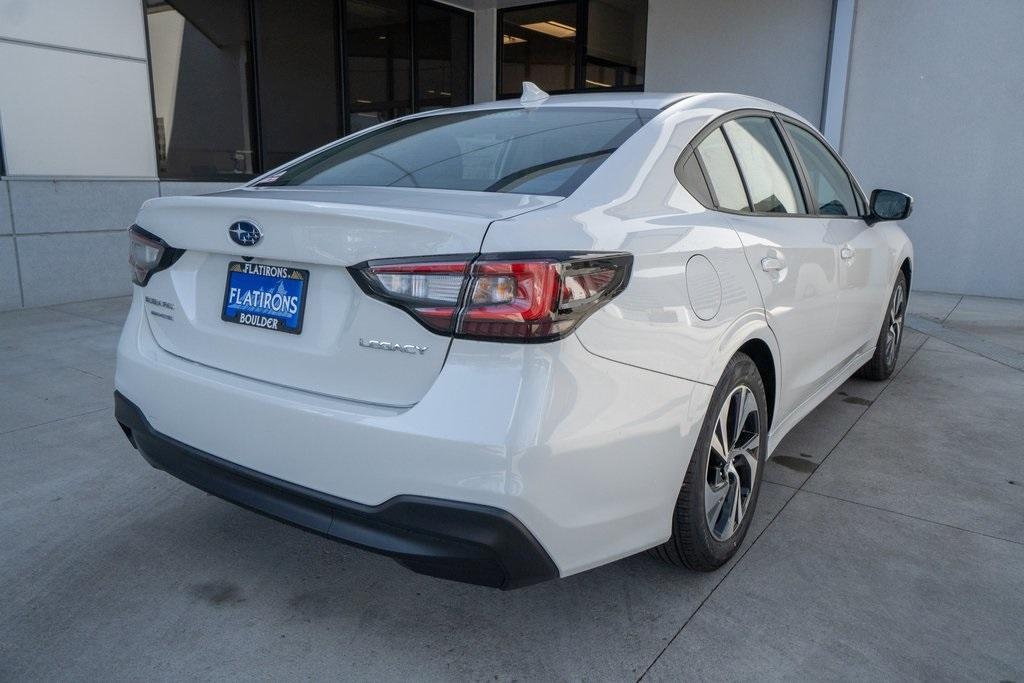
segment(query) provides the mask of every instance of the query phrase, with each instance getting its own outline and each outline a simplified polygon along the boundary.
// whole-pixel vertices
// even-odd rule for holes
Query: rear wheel
[[[888,379],[894,373],[903,336],[905,315],[908,298],[906,276],[901,272],[898,276],[889,300],[882,326],[877,340],[875,352],[872,358],[857,371],[857,376],[866,379],[879,381]]]
[[[765,446],[767,442],[767,412],[764,388],[759,372],[751,359],[741,352],[731,360],[713,395],[674,510],[671,538],[650,552],[666,562],[699,571],[711,571],[721,566],[734,555],[746,534],[756,505],[763,471]]]

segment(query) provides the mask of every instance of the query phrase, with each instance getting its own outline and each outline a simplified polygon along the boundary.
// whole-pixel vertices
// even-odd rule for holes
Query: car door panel
[[[844,364],[861,353],[872,348],[877,341],[879,316],[883,310],[888,297],[888,259],[884,258],[885,244],[878,232],[858,218],[837,219],[828,220],[828,228],[831,238],[838,246],[840,256],[837,269],[838,287],[835,354],[838,362]]]
[[[766,217],[735,215],[729,217],[743,245],[748,262],[763,298],[767,319],[779,343],[782,384],[777,412],[779,419],[784,418],[815,393],[833,373],[834,363],[831,352],[837,303],[838,276],[835,249],[829,238],[826,222],[812,217]],[[775,269],[771,260],[777,261],[781,268]]]
[[[888,293],[888,278],[883,271],[889,270],[884,258],[884,239],[860,216],[865,212],[864,203],[848,171],[835,153],[819,135],[806,126],[791,119],[784,119],[782,128],[800,166],[814,213],[819,214],[826,227],[829,241],[834,244],[837,255],[837,301],[835,321],[835,342],[832,349],[833,362],[841,368],[861,353],[873,347],[878,333],[877,319]]]
[[[838,283],[835,245],[829,239],[827,221],[807,214],[807,199],[798,179],[796,166],[774,120],[768,116],[740,116],[722,124],[722,130],[741,175],[751,210],[736,212],[730,217],[744,247],[745,254],[762,296],[768,322],[779,342],[781,357],[779,418],[785,418],[816,392],[833,375],[834,363],[832,352]],[[702,142],[697,151],[702,154],[706,145]]]

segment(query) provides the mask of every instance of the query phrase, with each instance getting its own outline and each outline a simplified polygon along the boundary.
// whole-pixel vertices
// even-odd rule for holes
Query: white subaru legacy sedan
[[[324,536],[391,557],[418,573],[509,589],[572,574],[645,550],[673,564],[704,571],[718,568],[735,553],[751,523],[768,456],[789,430],[851,375],[885,380],[897,362],[913,265],[911,243],[895,221],[910,215],[911,197],[885,189],[865,197],[846,165],[804,118],[771,102],[733,94],[592,94],[549,97],[527,84],[524,98],[419,114],[387,122],[312,152],[235,190],[197,197],[167,197],[146,201],[129,233],[135,297],[117,350],[116,420],[148,463],[216,496]]]

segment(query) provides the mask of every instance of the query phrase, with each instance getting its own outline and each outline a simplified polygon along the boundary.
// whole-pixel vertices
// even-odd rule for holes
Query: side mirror
[[[870,201],[870,214],[867,222],[872,225],[878,222],[903,220],[911,215],[913,207],[913,198],[903,193],[891,190],[877,189],[871,192]]]

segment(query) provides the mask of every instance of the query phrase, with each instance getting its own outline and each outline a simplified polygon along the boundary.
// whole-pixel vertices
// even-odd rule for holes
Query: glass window
[[[590,0],[587,9],[586,40],[586,68],[584,88],[603,88],[641,85],[644,81],[644,71],[646,44],[647,0]]]
[[[771,119],[763,117],[746,117],[726,122],[722,127],[730,142],[747,188],[754,213],[806,213],[794,170],[786,151]]]
[[[498,66],[498,96],[516,96],[520,94],[523,81],[531,81],[549,92],[610,88],[639,89],[644,82],[646,44],[647,0],[579,0],[515,7],[498,11],[501,39]],[[582,67],[576,62],[582,58]]]
[[[472,57],[472,14],[454,9],[420,2],[416,4],[414,28],[415,36],[416,110],[422,111],[471,103],[470,65]]]
[[[857,201],[849,176],[830,151],[813,135],[801,127],[786,122],[785,125],[807,174],[807,179],[817,206],[817,214],[855,216],[859,214]]]
[[[412,112],[411,89],[409,3],[405,0],[346,0],[345,6],[343,47],[345,51],[347,68],[346,93],[349,115],[349,131],[354,132]]]
[[[740,211],[750,211],[746,193],[732,154],[720,128],[710,133],[698,146],[697,151],[707,172],[707,181],[714,193],[718,207],[729,210]]]
[[[159,175],[166,178],[221,179],[241,180],[282,164],[342,136],[412,112],[466,104],[472,101],[473,14],[430,0],[210,0],[144,0],[148,33]]]
[[[677,166],[677,176],[683,186],[702,204],[706,206],[712,206],[713,202],[707,182],[701,169],[696,154],[690,154],[682,164]]]
[[[254,169],[250,103],[250,35],[249,5],[247,0],[225,0],[215,3],[192,0],[177,0],[172,4],[155,0],[147,0],[146,6],[156,123],[159,172],[164,177],[205,178],[252,174]]]
[[[342,131],[340,116],[339,58],[336,42],[336,0],[306,0],[297,3],[290,0],[256,0],[254,7],[256,15],[256,39],[263,168],[272,168],[338,138]]]
[[[322,185],[397,186],[566,196],[579,186],[618,146],[657,113],[652,110],[561,107],[557,108],[490,110],[438,115],[404,121],[338,145],[297,164],[265,185]]]
[[[500,70],[499,95],[520,95],[523,81],[532,81],[547,92],[576,89],[577,2],[563,2],[541,6],[503,10],[499,14],[502,37],[499,66]]]

